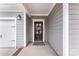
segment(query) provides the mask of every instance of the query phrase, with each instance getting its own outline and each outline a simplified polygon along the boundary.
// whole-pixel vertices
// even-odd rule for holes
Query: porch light
[[[17,18],[17,20],[21,20],[21,15],[18,15]]]

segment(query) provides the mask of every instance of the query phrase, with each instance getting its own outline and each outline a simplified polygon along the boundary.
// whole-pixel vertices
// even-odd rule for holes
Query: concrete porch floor
[[[55,52],[52,50],[48,44],[49,43],[45,43],[45,46],[34,46],[33,43],[29,43],[31,44],[28,44],[28,46],[22,49],[18,54],[19,55],[13,55],[16,56],[57,56]],[[0,56],[14,56],[12,55],[18,53],[17,52],[18,50],[19,52],[19,49],[11,48],[0,48]],[[16,53],[15,53],[15,52],[16,52]]]
[[[48,44],[49,43],[45,43],[45,46],[33,46],[33,43],[30,43],[27,47],[22,49],[21,52],[17,55],[20,56],[56,56],[56,53],[52,50]]]
[[[16,51],[18,49],[12,48],[0,48],[0,56],[9,56],[13,55]]]

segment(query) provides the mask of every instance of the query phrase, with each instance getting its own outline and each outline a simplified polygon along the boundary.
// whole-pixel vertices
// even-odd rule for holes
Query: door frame
[[[42,21],[43,23],[43,42],[45,42],[45,19],[33,19],[33,23],[32,30],[33,35],[32,33],[33,39],[32,37],[32,42],[36,42],[34,40],[34,35],[35,37],[34,33],[36,33],[34,31],[35,27],[34,26],[34,22],[38,22]]]
[[[16,48],[16,17],[0,17],[0,19],[14,19],[15,21],[15,47],[13,48]]]

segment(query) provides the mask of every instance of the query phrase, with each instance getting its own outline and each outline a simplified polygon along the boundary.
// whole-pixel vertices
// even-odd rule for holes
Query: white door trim
[[[33,19],[33,27],[32,25],[33,29],[32,27],[33,31],[32,29],[33,33],[32,35],[33,37],[32,42],[34,42],[34,22],[39,21],[37,22],[42,21],[43,23],[43,42],[45,42],[45,19]]]
[[[16,17],[0,17],[0,19],[14,19],[15,21],[15,47],[13,48],[16,48]]]

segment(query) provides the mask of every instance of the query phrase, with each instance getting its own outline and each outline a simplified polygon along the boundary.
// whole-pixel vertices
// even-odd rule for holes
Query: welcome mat
[[[35,42],[34,41],[33,46],[45,46],[44,42]]]

